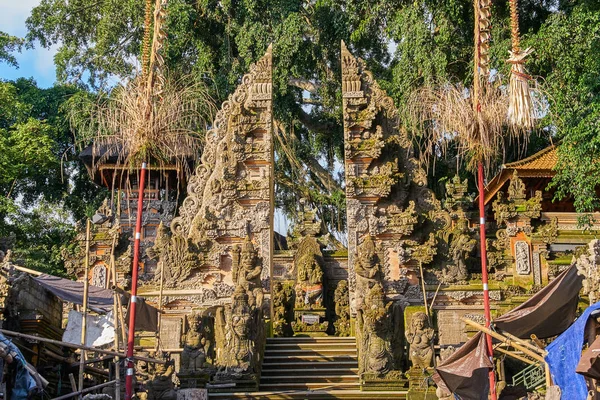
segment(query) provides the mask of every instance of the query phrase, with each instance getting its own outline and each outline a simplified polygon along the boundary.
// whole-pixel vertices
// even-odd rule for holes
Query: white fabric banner
[[[86,345],[90,347],[98,347],[114,343],[115,332],[114,328],[112,312],[110,312],[105,315],[87,315]],[[69,343],[81,345],[82,313],[72,310],[69,313],[67,325],[62,340]]]

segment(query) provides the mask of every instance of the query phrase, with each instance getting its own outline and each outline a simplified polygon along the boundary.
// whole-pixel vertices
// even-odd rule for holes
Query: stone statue
[[[307,236],[299,244],[294,263],[297,274],[296,299],[297,306],[305,308],[321,307],[323,300],[323,284],[322,255],[319,244],[315,237],[311,236]]]
[[[393,332],[394,333],[390,307],[391,303],[386,303],[382,285],[377,282],[369,292],[366,297],[362,308],[358,310],[357,317],[357,335],[359,338],[359,373],[369,372],[384,375],[390,371],[393,367],[393,355],[391,345]]]
[[[201,371],[207,361],[207,355],[210,342],[202,332],[202,320],[201,315],[197,313],[194,313],[189,316],[189,330],[185,336],[184,341],[184,347],[181,356],[180,374],[194,374]]]
[[[381,267],[373,238],[369,235],[367,235],[362,243],[358,246],[354,266],[354,270],[356,274],[356,287],[357,299],[356,304],[357,308],[361,308],[364,297],[377,281],[379,282],[381,275]]]
[[[379,258],[376,252],[375,244],[371,236],[367,235],[362,244],[358,248],[358,253],[355,266],[355,272],[360,276],[369,279],[375,279],[378,277],[380,270]]]
[[[174,388],[174,384],[172,380],[172,376],[174,372],[174,366],[172,360],[168,365],[162,364],[157,364],[153,379],[147,384],[148,392],[148,400],[177,400],[177,394]]]
[[[410,328],[406,335],[407,340],[410,347],[410,358],[414,368],[426,369],[432,367],[433,355],[433,343],[434,331],[429,325],[429,320],[427,315],[423,312],[416,312],[412,317],[410,324]]]
[[[452,264],[445,273],[446,281],[451,282],[458,282],[467,280],[468,276],[467,266],[465,262],[469,255],[474,249],[478,242],[469,234],[468,222],[466,218],[461,218],[456,221],[456,225],[453,230],[450,242],[449,252],[452,259]]]
[[[216,361],[216,366],[222,369],[217,374],[220,380],[238,377],[246,373],[254,373],[258,365],[258,356],[260,352],[257,348],[258,342],[262,343],[264,334],[261,309],[250,305],[248,292],[238,283],[232,298],[232,305],[227,307],[219,307],[216,312],[215,327],[215,334],[217,354]]]
[[[249,236],[247,236],[241,247],[236,247],[233,252],[233,281],[244,289],[248,296],[249,305],[261,308],[263,301],[263,292],[261,278],[262,266],[256,250]]]
[[[338,283],[338,284],[335,290],[334,297],[336,319],[334,323],[336,334],[338,336],[350,336],[351,331],[350,326],[350,315],[349,298],[348,285],[347,281],[343,280]]]

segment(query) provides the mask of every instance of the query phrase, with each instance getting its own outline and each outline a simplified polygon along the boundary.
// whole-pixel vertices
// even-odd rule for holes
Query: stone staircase
[[[364,392],[360,390],[356,342],[355,338],[327,337],[291,337],[289,338],[268,338],[265,351],[260,384],[260,391],[252,393],[212,393],[208,396],[212,399],[365,399],[406,399],[406,392]]]

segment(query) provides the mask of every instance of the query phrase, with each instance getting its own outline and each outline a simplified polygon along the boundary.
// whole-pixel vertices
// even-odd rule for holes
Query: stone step
[[[344,348],[356,350],[356,344],[349,342],[303,342],[296,343],[296,342],[277,342],[273,343],[266,343],[266,351],[282,349],[288,350],[297,349],[331,349]]]
[[[356,354],[348,355],[350,354],[334,354],[328,355],[309,353],[310,354],[292,355],[269,355],[265,354],[264,362],[269,363],[295,363],[304,361],[325,362],[331,362],[348,361],[357,360]]]
[[[339,368],[338,363],[316,363],[321,365],[311,364],[304,368],[272,368],[274,369],[263,368],[261,376],[264,377],[295,375],[297,381],[301,377],[306,377],[306,379],[313,376],[334,375],[353,375],[356,377],[358,372],[358,368]]]
[[[351,389],[360,390],[360,384],[357,379],[351,382],[301,382],[271,383],[260,384],[260,391],[272,391],[305,390],[321,390],[344,389]]]
[[[356,343],[356,337],[346,337],[324,336],[322,337],[296,336],[293,337],[281,337],[267,338],[267,344],[272,343],[320,343],[324,342],[333,343],[339,342],[340,343],[345,342],[352,343]]]
[[[340,347],[325,347],[327,348],[322,348],[284,349],[270,349],[265,351],[265,359],[272,357],[283,356],[296,356],[315,355],[326,356],[347,355],[354,356],[357,352],[356,348]]]
[[[321,373],[317,375],[307,375],[305,374],[300,376],[296,375],[261,376],[260,385],[261,387],[273,383],[301,383],[305,384],[314,383],[358,383],[358,378],[357,374],[344,375],[340,374]]]
[[[383,391],[365,392],[358,390],[311,390],[309,391],[284,391],[286,392],[276,391],[245,392],[235,393],[209,394],[209,399],[230,400],[245,399],[272,400],[295,399],[308,399],[312,400],[333,399],[345,399],[349,400],[368,399],[407,399],[407,391]]]
[[[280,362],[269,362],[267,359],[262,365],[263,375],[266,371],[277,370],[302,369],[303,371],[314,370],[320,371],[335,368],[358,368],[358,361],[346,358],[345,359],[332,362],[314,361],[310,361]]]

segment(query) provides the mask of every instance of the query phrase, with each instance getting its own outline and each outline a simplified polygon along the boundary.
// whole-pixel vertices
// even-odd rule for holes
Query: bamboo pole
[[[516,354],[506,349],[504,349],[500,347],[495,347],[494,350],[507,355],[523,362],[531,365],[536,364],[536,362],[532,360]]]
[[[521,345],[526,347],[531,350],[541,355],[541,356],[545,356],[548,352],[544,349],[541,349],[535,346],[530,343],[519,338],[507,332],[503,332],[502,334],[510,339],[515,342]]]
[[[161,345],[160,341],[161,339],[160,334],[162,319],[163,292],[164,282],[164,272],[165,264],[161,265],[160,282],[159,297],[158,312],[158,316],[156,336],[156,342],[155,349],[157,353]]]
[[[88,351],[93,351],[98,353],[116,356],[124,358],[126,354],[108,350],[104,350],[104,349],[86,346],[79,345],[67,342],[57,341],[59,340],[50,339],[38,336],[25,334],[8,330],[0,329],[0,333],[10,336],[17,337],[29,340],[40,341],[74,349],[82,349]],[[167,362],[163,360],[139,356],[134,356],[133,359],[138,360],[159,364],[166,364]]]
[[[470,326],[486,334],[499,340],[507,345],[511,346],[527,355],[540,362],[545,363],[545,361],[543,357],[537,353],[532,351],[525,347],[515,342],[509,338],[498,333],[471,320],[465,318],[461,318],[461,320]]]
[[[84,390],[80,390],[76,392],[71,393],[52,399],[53,400],[62,400],[67,399],[94,391],[111,385],[115,383],[114,379],[113,381],[106,382],[101,384],[90,387]]]
[[[439,282],[437,287],[429,310],[430,312],[431,313],[436,299],[440,288],[442,284],[443,283]]]
[[[89,281],[89,262],[91,221],[87,219],[86,224],[86,249],[84,266],[84,288],[82,305],[83,309],[82,317],[81,338],[82,347],[86,345],[87,327],[87,313],[88,303]],[[83,391],[84,380],[85,354],[85,350],[81,349],[80,357],[79,376],[79,391]]]
[[[425,312],[429,320],[430,315],[428,306],[426,288],[425,290],[425,285],[423,269],[421,260],[420,262],[419,260],[419,266],[421,279],[421,283],[423,295],[424,304],[425,308]]]
[[[115,289],[113,292],[113,314],[115,341],[114,345],[117,352],[119,351],[119,320],[118,315],[119,309],[118,294]],[[111,249],[110,263],[112,282],[112,286],[116,288],[117,287],[115,257],[114,252],[118,235],[118,232],[113,238]],[[120,398],[120,357],[115,357],[114,361],[115,375],[115,400]]]

